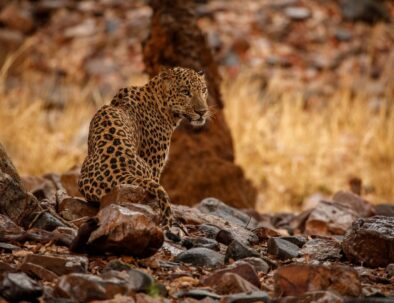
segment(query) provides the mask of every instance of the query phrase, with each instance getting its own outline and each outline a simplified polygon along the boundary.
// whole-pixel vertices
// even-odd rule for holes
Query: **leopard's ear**
[[[171,80],[173,76],[173,72],[171,68],[162,68],[162,70],[159,75],[160,79],[165,80]]]

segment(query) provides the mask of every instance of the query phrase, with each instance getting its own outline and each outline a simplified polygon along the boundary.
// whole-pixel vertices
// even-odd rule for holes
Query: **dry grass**
[[[365,96],[359,95],[353,96],[345,89],[337,92],[323,109],[305,110],[301,95],[290,91],[281,94],[275,79],[271,80],[267,89],[263,94],[260,81],[253,75],[245,73],[236,79],[223,83],[223,93],[226,104],[226,115],[233,134],[238,164],[243,166],[247,175],[259,189],[260,195],[258,208],[265,211],[293,209],[297,209],[308,195],[318,192],[329,194],[339,189],[346,188],[349,177],[358,177],[362,179],[372,201],[394,201],[394,107],[390,105],[390,98],[382,99],[378,110],[371,110]],[[110,96],[101,97],[90,83],[83,88],[75,87],[67,94],[63,110],[47,110],[46,89],[34,90],[34,86],[40,86],[42,80],[33,75],[24,75],[25,84],[21,87],[6,92],[4,88],[8,70],[16,56],[9,59],[0,71],[0,141],[4,144],[18,169],[23,174],[39,175],[51,171],[62,172],[77,164],[81,163],[86,152],[87,131],[88,123],[98,106],[109,100]],[[145,76],[130,80],[130,84],[139,85],[146,81]]]
[[[360,177],[363,181],[366,192],[370,192],[368,196],[373,202],[394,201],[394,106],[390,105],[391,100],[381,100],[380,108],[373,111],[363,96],[353,96],[345,89],[336,93],[323,109],[305,110],[301,95],[294,92],[279,93],[275,86],[275,80],[272,80],[266,92],[262,94],[260,82],[253,77],[246,75],[227,82],[222,89],[226,103],[226,116],[232,130],[235,145],[237,162],[244,167],[247,175],[259,189],[260,195],[258,208],[265,211],[292,209],[298,208],[307,196],[317,192],[328,194],[347,187],[347,183],[350,177]]]

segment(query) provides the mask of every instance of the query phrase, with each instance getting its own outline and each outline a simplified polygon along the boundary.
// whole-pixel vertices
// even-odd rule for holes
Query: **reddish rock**
[[[307,260],[330,261],[328,260],[335,261],[340,260],[342,257],[341,248],[341,244],[337,240],[329,238],[317,238],[311,240],[306,243],[300,251],[300,255],[303,255]]]
[[[257,291],[259,290],[258,288],[249,282],[238,275],[230,272],[228,272],[221,275],[220,279],[219,279],[208,285],[213,289],[216,293],[224,295],[238,293]]]
[[[382,267],[394,262],[394,217],[375,216],[370,218],[361,218],[354,222],[350,230],[346,234],[342,244],[343,251],[344,251],[347,258],[353,262],[372,267]]]
[[[271,237],[273,237],[284,236],[288,234],[284,231],[278,230],[271,225],[272,224],[267,223],[263,222],[265,223],[259,223],[257,229],[256,227],[253,231],[256,236],[257,234],[258,239],[261,241],[263,241]]]
[[[110,204],[133,203],[149,203],[149,195],[142,187],[133,185],[121,185],[115,187],[110,193],[102,197],[100,204],[100,209],[104,208]]]
[[[172,0],[150,1],[153,11],[150,34],[143,46],[144,61],[147,73],[152,77],[156,75],[166,66],[182,66],[205,71],[209,93],[208,104],[216,107],[215,116],[204,128],[198,130],[184,123],[176,130],[172,138],[169,160],[162,175],[161,181],[174,203],[192,205],[209,196],[213,196],[233,206],[243,208],[254,207],[256,198],[256,191],[248,180],[244,176],[242,169],[234,163],[234,155],[231,135],[223,113],[223,104],[220,94],[220,84],[221,78],[211,50],[208,46],[206,39],[197,24],[197,18],[194,1]]]
[[[327,266],[321,265],[295,264],[280,267],[276,272],[274,276],[275,291],[275,295],[280,297],[293,296],[300,296],[309,291],[325,290],[332,291],[345,296],[353,296],[355,297],[361,295],[361,285],[358,273],[351,267],[343,265],[331,265]]]
[[[0,240],[5,235],[11,235],[15,234],[16,235],[21,234],[23,231],[23,229],[17,225],[8,217],[4,215],[0,214]]]
[[[96,253],[101,252],[109,252],[119,254],[124,254],[139,257],[147,257],[152,255],[162,246],[164,238],[162,230],[154,223],[153,218],[155,214],[149,216],[140,211],[132,210],[116,204],[112,204],[99,211],[97,216],[99,223],[98,228],[90,236],[88,242],[89,250]],[[139,209],[139,205],[134,205]]]
[[[51,271],[38,264],[27,263],[23,263],[20,267],[19,269],[30,276],[32,276],[38,278],[38,279],[51,282],[58,278],[58,275]]]
[[[253,266],[246,262],[242,261],[238,261],[230,265],[223,269],[217,270],[204,280],[204,284],[208,286],[213,285],[222,278],[223,275],[227,273],[232,273],[237,275],[241,277],[250,283],[259,288],[260,286],[260,282],[256,272],[253,267]]]
[[[372,216],[375,214],[375,210],[374,206],[360,196],[355,194],[351,192],[341,191],[339,191],[334,195],[332,199],[336,202],[346,207],[348,207],[358,214],[361,217],[367,217]]]
[[[306,222],[305,228],[305,232],[310,235],[343,235],[350,227],[353,221],[359,217],[357,213],[346,206],[338,203],[326,201],[320,201],[316,207],[312,210]]]
[[[15,3],[12,3],[3,8],[0,14],[0,21],[10,28],[15,29],[21,31],[25,33],[30,32],[33,28],[34,25],[32,16],[29,10]]]
[[[68,171],[64,173],[60,176],[60,180],[62,185],[65,189],[68,195],[82,197],[82,194],[79,192],[78,181],[80,174],[80,168],[79,166],[75,166]]]
[[[63,196],[58,206],[58,212],[65,220],[72,221],[84,217],[92,217],[98,214],[99,208],[98,204],[90,203],[85,200],[81,198],[75,197]]]
[[[285,260],[295,258],[299,256],[299,247],[296,245],[279,237],[273,237],[268,240],[267,247],[267,252],[272,255],[276,256],[278,259]]]

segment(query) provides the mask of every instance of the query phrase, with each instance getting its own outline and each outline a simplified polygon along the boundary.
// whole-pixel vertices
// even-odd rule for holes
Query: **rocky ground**
[[[165,236],[157,224],[158,218],[147,203],[139,204],[135,202],[151,202],[142,189],[128,186],[117,189],[103,199],[101,209],[74,195],[77,175],[75,171],[63,175],[49,174],[42,177],[20,178],[6,154],[2,153],[0,179],[0,292],[3,302],[35,301],[44,302],[87,302],[103,300],[110,302],[309,302],[394,302],[394,205],[372,205],[356,194],[349,192],[338,192],[329,200],[319,202],[316,207],[298,214],[284,213],[273,215],[259,213],[251,209],[237,210],[214,198],[205,199],[193,207],[172,205],[175,216],[187,226],[189,235],[180,238],[173,234]]]

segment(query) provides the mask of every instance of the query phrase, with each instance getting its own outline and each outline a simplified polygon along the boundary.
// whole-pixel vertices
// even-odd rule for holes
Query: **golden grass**
[[[318,192],[328,194],[347,187],[347,183],[350,177],[361,177],[372,202],[394,201],[394,106],[390,105],[389,97],[381,99],[380,108],[374,111],[370,109],[367,97],[360,94],[352,96],[347,89],[343,89],[335,93],[324,108],[305,110],[301,93],[292,91],[281,92],[277,79],[271,79],[267,89],[262,93],[260,81],[255,74],[243,73],[238,77],[224,83],[222,89],[226,105],[225,112],[233,134],[236,153],[236,159],[259,190],[258,209],[264,211],[293,210],[299,208],[303,200],[309,195]],[[64,108],[60,110],[47,110],[45,95],[32,88],[42,82],[37,76],[25,74],[23,87],[6,91],[5,86],[8,71],[17,55],[7,60],[0,72],[0,140],[5,146],[19,171],[23,174],[39,175],[48,172],[64,172],[76,164],[81,164],[86,152],[87,131],[88,123],[98,107],[109,100],[110,96],[100,96],[94,84],[88,84],[83,87],[74,86],[67,96]],[[130,84],[141,85],[146,81],[146,77],[142,76],[130,80]]]
[[[346,89],[339,91],[329,100],[324,108],[305,110],[301,95],[290,91],[279,93],[274,80],[263,95],[260,83],[254,76],[242,75],[236,79],[229,81],[223,86],[223,92],[226,103],[225,113],[233,135],[237,162],[244,167],[246,174],[259,189],[258,210],[271,211],[298,209],[305,197],[314,193],[330,194],[340,189],[348,189],[347,183],[350,177],[361,177],[366,190],[370,192],[368,196],[373,202],[394,201],[394,106],[390,105],[391,100],[382,100],[380,108],[374,111],[370,109],[367,101],[361,95],[352,97]]]

